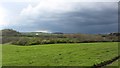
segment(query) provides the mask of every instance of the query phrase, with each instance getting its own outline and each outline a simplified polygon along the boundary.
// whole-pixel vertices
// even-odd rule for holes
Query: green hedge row
[[[19,38],[19,40],[15,40],[11,41],[11,44],[18,45],[23,45],[27,46],[28,45],[32,45],[45,44],[50,44],[63,43],[76,43],[81,42],[74,39],[45,39],[31,38]]]
[[[51,38],[43,39],[35,37],[30,37],[32,38],[26,37],[21,37],[15,40],[13,40],[9,43],[16,45],[21,45],[25,46],[32,45],[47,44],[51,44],[62,43],[80,43],[84,42],[82,43],[91,42],[110,42],[113,40],[106,40],[100,39],[102,40],[98,39],[100,40],[90,39],[84,39],[83,41],[83,39],[69,38]]]
[[[82,34],[66,34],[62,35],[45,35],[47,36],[43,35],[40,36],[36,37],[38,36],[32,37],[18,36],[2,36],[2,44],[7,43],[9,43],[17,45],[32,45],[45,44],[49,44],[64,43],[77,43],[86,42],[84,43],[89,42],[118,42],[119,41],[118,36],[106,36],[96,35]]]

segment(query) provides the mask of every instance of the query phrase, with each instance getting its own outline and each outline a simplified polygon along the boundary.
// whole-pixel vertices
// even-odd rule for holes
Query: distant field
[[[4,44],[2,48],[3,51],[1,52],[3,53],[2,57],[3,61],[2,61],[3,66],[91,66],[96,63],[99,63],[103,61],[108,60],[118,55],[118,43],[116,42],[105,42],[103,43],[85,43],[69,44],[50,44],[42,45],[26,46],[20,46],[14,45]]]

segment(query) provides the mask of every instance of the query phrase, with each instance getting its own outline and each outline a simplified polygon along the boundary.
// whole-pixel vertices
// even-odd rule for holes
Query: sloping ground
[[[3,56],[2,54],[3,60],[3,66],[91,66],[95,64],[99,63],[103,61],[108,60],[118,55],[118,43],[116,42],[106,42],[102,43],[88,43],[66,44],[55,44],[41,45],[29,46],[25,46],[9,45],[10,44],[3,45],[2,51],[3,49]]]
[[[118,66],[118,63],[120,63],[120,61],[116,60],[118,61],[115,61],[112,63],[107,66]]]
[[[111,59],[104,61],[101,62],[101,63],[93,65],[92,68],[96,68],[107,67],[109,66],[110,67],[109,65],[114,66],[114,68],[118,68],[118,65],[114,65],[119,62],[115,62],[120,58],[120,56],[115,56],[117,57],[114,57]]]

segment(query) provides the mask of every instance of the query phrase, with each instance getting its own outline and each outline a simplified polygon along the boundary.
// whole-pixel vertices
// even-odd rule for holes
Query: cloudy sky
[[[94,0],[90,0],[89,2],[81,0],[23,0],[16,0],[18,1],[10,0],[5,0],[0,2],[0,29],[10,28],[13,29],[17,30],[21,32],[31,31],[50,32],[55,32],[74,33],[102,33],[117,32],[118,30],[118,4],[117,0],[100,0],[96,1]]]

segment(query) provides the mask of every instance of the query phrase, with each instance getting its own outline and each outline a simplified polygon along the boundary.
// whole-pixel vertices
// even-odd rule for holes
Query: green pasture
[[[103,61],[108,60],[118,55],[118,43],[116,42],[101,42],[99,43],[80,43],[64,44],[49,44],[39,45],[27,46],[23,46],[7,44],[2,45],[2,62],[3,66],[91,66],[95,64],[99,63]]]

